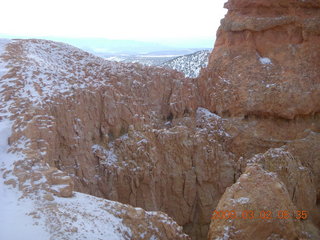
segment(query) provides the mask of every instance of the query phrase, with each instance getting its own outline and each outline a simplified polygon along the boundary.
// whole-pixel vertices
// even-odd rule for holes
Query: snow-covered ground
[[[203,50],[194,53],[175,58],[164,63],[161,66],[179,71],[185,74],[186,78],[187,77],[193,78],[198,76],[200,72],[201,69],[206,67],[208,65],[208,61],[210,53],[210,51],[208,50]]]
[[[10,147],[8,143],[8,139],[11,135],[13,121],[9,120],[11,114],[7,108],[0,105],[0,211],[0,240],[19,240],[24,239],[28,240],[65,239],[130,239],[131,233],[130,229],[122,224],[122,220],[116,216],[114,205],[118,203],[98,198],[88,195],[76,192],[72,198],[67,198],[55,197],[50,201],[46,201],[43,197],[47,192],[40,190],[29,194],[25,194],[18,189],[18,185],[14,187],[14,184],[5,184],[9,179],[19,183],[18,179],[13,173],[15,162],[24,159],[24,155],[20,153],[14,154],[9,152]],[[9,81],[2,78],[7,72],[6,64],[1,58],[5,51],[5,46],[11,41],[0,39],[0,99],[3,100],[2,94]],[[48,58],[47,67],[50,70],[53,66]],[[28,93],[32,95],[31,88]],[[39,97],[38,95],[32,97]]]
[[[165,62],[177,57],[176,55],[133,55],[131,56],[115,56],[107,57],[106,60],[119,62],[130,63],[138,63],[147,66],[157,66],[162,64]]]
[[[3,177],[4,172],[12,171],[14,166],[14,162],[20,159],[22,157],[8,152],[9,147],[8,142],[8,138],[11,134],[12,121],[5,119],[0,122],[0,175],[0,239],[12,240],[27,239],[34,239],[36,240],[49,239],[49,233],[46,232],[44,224],[37,224],[32,217],[26,214],[33,212],[35,207],[33,202],[26,198],[21,198],[22,193],[12,186],[4,184],[5,179]],[[13,177],[9,172],[11,180]]]
[[[110,239],[115,240],[130,239],[131,233],[130,229],[123,225],[122,220],[113,214],[114,202],[101,199],[88,195],[76,192],[72,198],[64,198],[56,197],[52,202],[44,201],[40,198],[46,193],[42,192],[34,193],[34,195],[23,196],[19,190],[8,185],[4,184],[4,178],[0,177],[0,239],[7,240],[13,240],[30,239],[35,240],[58,239]],[[14,155],[6,153],[7,146],[1,144],[0,163],[2,169],[8,170],[12,169],[12,162],[17,159]],[[0,124],[1,130],[5,126],[7,132],[7,124],[2,122]],[[1,143],[5,138],[1,134]],[[0,172],[2,177],[3,171]]]
[[[21,128],[20,122],[29,122],[23,117],[54,100],[56,96],[67,97],[73,94],[78,89],[85,89],[86,91],[110,84],[110,75],[115,74],[122,76],[137,74],[138,70],[131,64],[117,63],[108,61],[65,44],[41,40],[19,40],[13,41],[0,39],[0,240],[61,240],[75,240],[92,239],[96,240],[145,239],[162,239],[170,231],[183,239],[187,239],[181,228],[170,218],[166,214],[157,212],[147,212],[142,209],[73,191],[71,178],[64,173],[31,154],[27,143],[31,140],[26,137],[25,131],[27,127]],[[112,164],[117,160],[114,152],[106,150],[96,144],[92,150],[99,150],[108,155],[105,164]],[[70,180],[70,185],[62,183],[54,183],[45,175],[51,171],[60,175],[60,180]],[[63,198],[53,190],[70,186],[70,196]],[[51,121],[51,116],[44,114],[42,116]],[[41,115],[32,115],[34,120]],[[36,127],[43,128],[42,122]]]
[[[210,50],[193,50],[195,51],[190,53],[184,52],[185,53],[179,52],[175,54],[151,54],[153,53],[148,54],[128,55],[118,55],[105,57],[106,60],[119,62],[130,63],[138,63],[147,66],[156,66],[165,67],[179,71],[184,73],[186,77],[197,77],[201,69],[207,66],[210,53]]]

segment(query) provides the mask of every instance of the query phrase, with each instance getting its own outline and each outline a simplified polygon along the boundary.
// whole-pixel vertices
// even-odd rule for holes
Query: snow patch
[[[212,117],[216,119],[221,119],[221,117],[209,111],[209,110],[205,108],[199,107],[196,112],[197,115],[201,115],[200,114],[206,117],[206,118],[210,118]]]
[[[161,66],[179,71],[183,73],[184,73],[185,77],[194,78],[199,76],[201,69],[207,67],[210,53],[211,52],[207,50],[204,50],[196,52],[195,53],[182,56],[175,58],[164,63]]]
[[[72,198],[56,198],[55,201],[59,210],[58,212],[54,214],[57,219],[57,221],[61,223],[60,236],[53,232],[55,239],[108,239],[119,240],[126,239],[123,235],[132,236],[130,229],[125,226],[120,218],[116,217],[112,212],[114,208],[113,206],[114,202],[102,199],[85,194],[76,192]],[[48,211],[43,217],[50,219],[52,213]],[[70,233],[70,229],[74,231]]]
[[[98,157],[103,157],[102,161],[99,163],[104,164],[111,166],[115,164],[118,160],[118,159],[114,151],[113,145],[111,144],[109,145],[110,149],[109,150],[104,148],[103,146],[96,144],[92,146],[92,149],[93,153],[100,153],[103,155]]]
[[[5,48],[7,44],[8,44],[13,41],[9,39],[0,39],[0,55],[1,55],[5,52]]]
[[[235,200],[236,202],[241,204],[245,204],[251,201],[250,200],[250,199],[246,197],[241,197]]]
[[[15,176],[8,173],[5,180],[3,175],[3,171],[12,171],[14,162],[25,159],[23,155],[8,153],[9,147],[8,142],[8,138],[11,134],[12,122],[7,119],[0,121],[0,211],[1,215],[0,220],[0,239],[16,240],[21,239],[29,239],[40,240],[55,239],[59,240],[66,239],[74,240],[79,239],[111,239],[115,240],[130,239],[132,235],[131,230],[124,225],[121,218],[116,217],[117,213],[114,206],[117,203],[80,193],[75,193],[73,198],[63,198],[55,197],[53,202],[44,201],[38,196],[41,192],[22,197],[22,192],[4,183],[4,181],[9,179],[18,180]],[[46,179],[43,177],[33,183],[37,185],[45,183]],[[58,190],[69,185],[55,185],[51,188]],[[24,185],[31,185],[30,180],[24,183]]]
[[[266,87],[269,88],[277,86],[277,84],[267,84]]]
[[[15,161],[20,160],[19,156],[8,152],[9,147],[8,142],[8,138],[11,134],[12,122],[6,119],[1,121],[0,122],[0,169],[1,167],[0,176],[0,211],[1,215],[0,220],[0,239],[10,239],[14,240],[21,239],[30,239],[41,240],[50,238],[49,233],[46,232],[44,228],[44,224],[37,224],[33,218],[27,214],[32,212],[35,206],[34,206],[33,202],[26,198],[19,199],[21,196],[21,192],[5,184],[2,170],[13,170],[13,165]],[[15,177],[11,175],[6,176],[15,179]]]
[[[270,59],[266,57],[260,57],[259,60],[261,64],[272,64],[272,63],[271,59]]]
[[[229,232],[230,234],[230,227],[229,226],[225,226],[224,228],[223,237],[219,237],[215,240],[229,240],[230,236]]]

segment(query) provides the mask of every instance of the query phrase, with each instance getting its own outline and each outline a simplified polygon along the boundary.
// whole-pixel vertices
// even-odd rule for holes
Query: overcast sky
[[[197,38],[214,38],[216,30],[226,11],[223,7],[225,0],[5,0],[1,2],[0,25],[0,34],[31,37],[41,37],[48,36],[77,38],[82,37],[139,40],[149,41],[147,40]]]

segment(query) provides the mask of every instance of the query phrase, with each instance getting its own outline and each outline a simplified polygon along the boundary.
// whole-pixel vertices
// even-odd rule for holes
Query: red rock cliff
[[[317,113],[320,109],[320,80],[319,76],[320,62],[320,1],[309,1],[288,0],[276,1],[257,0],[253,1],[243,0],[230,0],[224,5],[229,11],[223,20],[217,33],[217,37],[214,49],[211,55],[208,68],[202,72],[201,90],[205,95],[204,103],[210,110],[225,116],[236,116],[255,115],[274,116],[293,120],[297,116]]]
[[[319,1],[239,1],[228,1],[226,6],[229,10],[218,31],[216,44],[210,58],[210,63],[198,79],[185,79],[177,72],[131,64],[112,63],[67,45],[41,40],[19,40],[8,43],[0,63],[5,65],[1,76],[0,109],[1,116],[12,121],[13,131],[9,141],[12,151],[25,153],[25,160],[17,162],[12,172],[5,171],[6,184],[19,185],[21,190],[28,193],[41,189],[48,193],[47,202],[56,197],[72,197],[74,190],[152,210],[164,211],[179,224],[184,226],[184,231],[194,239],[206,239],[208,231],[210,239],[253,239],[294,239],[298,238],[319,239],[320,179],[320,151],[319,147],[320,131],[320,62]],[[290,221],[279,225],[279,221],[271,221],[266,225],[257,221],[246,224],[242,221],[212,221],[209,231],[210,218],[213,210],[260,210],[264,208],[275,212],[286,207],[293,211],[298,209],[310,212],[310,218],[305,221]],[[159,225],[168,217],[153,219],[151,225],[147,224],[146,212],[122,206],[125,221],[129,214],[129,224],[137,239],[148,239],[155,231],[152,226],[160,227],[158,235],[162,239],[187,239],[176,224]],[[139,214],[143,228],[136,227],[133,220]],[[43,176],[47,181],[38,183]]]
[[[238,158],[237,182],[228,188],[220,200],[216,210],[220,211],[233,210],[238,213],[238,219],[214,219],[211,224],[208,239],[319,239],[319,215],[320,209],[319,154],[316,146],[319,142],[320,123],[319,119],[320,101],[320,1],[301,1],[285,0],[279,1],[257,0],[229,0],[225,5],[228,11],[219,28],[214,49],[211,55],[208,68],[203,70],[199,80],[199,90],[203,95],[202,104],[212,111],[232,122],[231,133],[231,150]],[[290,212],[305,210],[310,214],[307,220],[298,220],[278,221],[276,213],[284,208]],[[274,214],[272,220],[263,223],[257,217],[251,221],[241,219],[242,210],[253,210],[256,214],[267,209]]]

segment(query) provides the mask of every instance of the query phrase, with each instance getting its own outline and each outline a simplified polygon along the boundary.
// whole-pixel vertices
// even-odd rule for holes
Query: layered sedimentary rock
[[[319,31],[320,1],[234,1],[230,0],[225,5],[229,12],[221,22],[214,49],[211,55],[208,68],[203,70],[199,82],[199,91],[205,94],[201,101],[208,109],[228,119],[231,138],[231,152],[236,156],[238,168],[235,179],[241,176],[236,183],[225,192],[218,205],[217,210],[234,210],[240,212],[244,210],[267,210],[277,214],[278,210],[305,211],[309,213],[308,220],[288,220],[279,225],[277,215],[266,224],[259,219],[250,221],[241,219],[232,220],[214,219],[210,228],[209,239],[225,238],[230,239],[297,239],[319,239],[319,156],[318,151],[320,123],[319,119],[320,61],[320,38]],[[277,182],[282,186],[283,192],[277,193],[266,185],[271,185]],[[246,203],[235,201],[242,197],[246,197]],[[249,171],[250,177],[244,178]]]
[[[225,189],[233,183],[236,168],[234,155],[227,149],[230,136],[224,127],[228,125],[225,120],[203,108],[198,108],[199,98],[196,86],[196,80],[183,78],[179,73],[158,68],[149,68],[134,64],[119,64],[106,61],[67,45],[41,40],[18,40],[8,43],[2,56],[5,72],[2,77],[2,117],[13,121],[12,133],[9,139],[12,153],[24,153],[24,159],[16,163],[13,171],[5,171],[4,175],[6,183],[18,187],[27,194],[41,189],[47,192],[46,198],[59,197],[72,197],[74,190],[143,208],[152,211],[162,211],[168,214],[194,238],[206,238],[212,209],[216,206]]]
[[[32,211],[22,210],[32,217],[37,225],[45,225],[50,238],[61,239],[93,238],[132,239],[189,239],[178,225],[166,214],[159,212],[150,212],[122,204],[75,193],[74,190],[128,203],[125,198],[130,182],[126,181],[128,175],[121,174],[121,164],[117,165],[116,155],[106,155],[104,164],[97,151],[104,146],[112,153],[113,149],[109,145],[115,144],[115,140],[127,133],[132,126],[139,128],[148,123],[156,125],[171,115],[182,114],[189,106],[177,96],[172,96],[172,91],[179,82],[181,75],[177,73],[154,68],[143,68],[137,65],[114,64],[67,45],[42,40],[15,40],[2,42],[1,69],[1,129],[10,132],[8,140],[3,134],[3,146],[10,144],[9,155],[1,152],[1,174],[4,184],[20,190],[22,199],[34,206]],[[150,210],[160,210],[160,207],[137,203],[133,206],[140,206]],[[115,177],[119,176],[120,180],[107,182],[108,171]],[[117,186],[118,195],[114,197],[108,184]],[[169,104],[170,98],[176,98],[175,104]],[[127,166],[130,171],[125,173],[132,174],[133,169]],[[4,233],[5,229],[0,229],[0,234]],[[68,197],[64,201],[61,197]],[[112,164],[108,165],[109,160]]]
[[[177,72],[153,67],[143,67],[137,64],[112,63],[64,44],[40,40],[17,40],[6,43],[0,62],[1,84],[0,121],[11,121],[12,132],[8,140],[11,153],[20,156],[11,170],[2,166],[2,175],[7,185],[18,187],[27,198],[37,191],[39,200],[44,199],[43,207],[32,214],[50,216],[50,209],[62,209],[61,196],[70,198],[68,220],[62,220],[54,214],[52,229],[71,219],[82,196],[77,191],[143,208],[144,210],[87,196],[98,206],[95,211],[105,211],[114,214],[134,233],[130,236],[123,230],[122,236],[144,239],[155,237],[162,239],[188,239],[168,216],[160,212],[152,213],[144,211],[161,211],[167,213],[194,239],[206,239],[213,210],[221,211],[232,210],[240,213],[246,210],[279,212],[284,211],[308,211],[308,219],[271,220],[267,224],[260,219],[251,220],[235,219],[216,219],[212,221],[209,233],[209,239],[296,239],[319,239],[320,180],[319,137],[320,127],[319,108],[320,78],[319,1],[238,1],[228,1],[226,6],[229,10],[218,31],[216,44],[208,66],[197,79],[187,79]],[[78,232],[72,225],[67,232]],[[135,219],[139,219],[139,224],[135,225]]]
[[[320,1],[300,1],[296,0],[272,1],[260,1],[228,1],[225,6],[229,11],[225,18],[221,21],[221,25],[217,33],[217,38],[213,52],[210,58],[208,68],[203,71],[201,85],[202,91],[205,95],[204,104],[212,111],[225,116],[244,116],[253,115],[272,116],[290,119],[303,115],[310,115],[318,113],[320,108],[319,101],[319,75],[320,53],[319,49],[320,27]]]
[[[299,212],[292,202],[288,192],[286,188],[276,175],[264,170],[259,165],[252,165],[242,174],[236,183],[226,190],[217,207],[213,217],[218,219],[213,220],[209,230],[208,239],[297,239],[305,237],[302,233],[303,227],[301,221],[296,219]],[[235,217],[231,219],[220,218],[221,213],[229,213],[233,211]]]
[[[240,167],[242,173],[235,184],[228,188],[220,200],[213,217],[209,232],[208,239],[216,239],[220,237],[226,236],[230,239],[319,239],[319,209],[317,196],[318,194],[317,190],[319,173],[318,162],[313,168],[309,164],[313,162],[308,159],[317,160],[314,158],[301,158],[302,155],[315,150],[312,146],[314,141],[319,141],[319,134],[309,137],[276,149],[269,149],[265,154],[258,154],[242,163]],[[293,150],[303,142],[308,144],[309,150],[300,150],[296,155]],[[301,163],[300,159],[306,160],[310,163]],[[230,215],[232,211],[234,215]],[[222,214],[226,214],[223,218]]]

